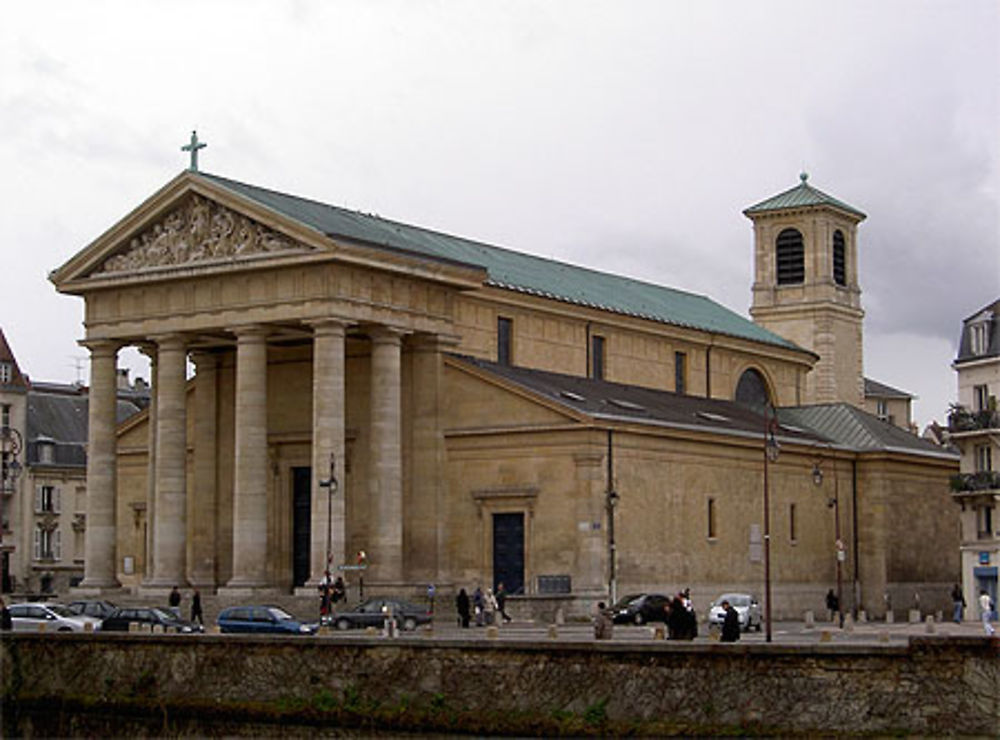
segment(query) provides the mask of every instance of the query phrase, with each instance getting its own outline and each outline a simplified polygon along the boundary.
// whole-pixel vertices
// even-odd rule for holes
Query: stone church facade
[[[126,587],[149,594],[187,585],[232,596],[313,591],[327,569],[340,571],[368,589],[416,594],[435,583],[440,593],[501,582],[528,602],[557,599],[582,612],[609,594],[690,587],[705,600],[725,589],[763,590],[762,546],[769,543],[776,614],[820,607],[839,562],[850,604],[878,613],[891,598],[944,599],[957,572],[958,527],[946,484],[958,458],[861,412],[860,312],[855,229],[863,215],[806,185],[747,210],[758,238],[753,323],[701,296],[538,258],[192,171],[182,173],[50,276],[59,291],[85,298],[85,345],[91,354],[84,591]],[[150,409],[118,428],[114,417],[117,352],[135,345],[150,356],[154,394]],[[782,445],[777,461],[764,463],[768,434]],[[777,423],[760,407],[765,401],[777,408]],[[767,253],[778,239],[786,261]]]

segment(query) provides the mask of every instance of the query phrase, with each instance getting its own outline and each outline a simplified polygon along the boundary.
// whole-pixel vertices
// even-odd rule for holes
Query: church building
[[[727,589],[763,594],[767,565],[776,616],[821,608],[828,588],[842,588],[845,606],[878,614],[891,605],[944,603],[958,572],[959,522],[947,488],[958,457],[862,410],[864,394],[857,227],[865,215],[802,181],[795,188],[748,208],[755,249],[752,322],[702,295],[541,258],[191,170],[177,176],[50,275],[58,291],[85,299],[85,345],[91,353],[84,590],[162,593],[176,584],[236,598],[269,593],[312,593],[328,569],[369,590],[414,596],[434,584],[439,594],[503,583],[520,611],[587,613],[596,601],[639,591],[691,589],[700,607]],[[138,347],[151,358],[153,398],[148,411],[115,425],[116,355],[125,345]]]

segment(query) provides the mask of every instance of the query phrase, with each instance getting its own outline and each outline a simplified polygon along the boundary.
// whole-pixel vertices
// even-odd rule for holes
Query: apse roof
[[[577,266],[430,230],[254,186],[199,171],[198,176],[293,220],[311,227],[331,237],[339,237],[437,260],[442,260],[482,267],[488,272],[487,285],[522,293],[675,325],[801,350],[793,343],[706,297],[634,279]]]
[[[769,198],[745,209],[743,213],[748,216],[774,211],[815,206],[829,206],[846,211],[861,219],[867,218],[865,213],[807,184],[808,174],[803,172],[800,176],[800,182],[797,186]]]

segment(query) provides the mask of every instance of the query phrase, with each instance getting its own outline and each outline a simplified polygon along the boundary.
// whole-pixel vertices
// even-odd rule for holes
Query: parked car
[[[430,623],[432,619],[431,613],[427,607],[416,605],[400,599],[380,597],[368,599],[352,610],[338,611],[329,618],[338,630],[344,630],[371,626],[380,627],[384,625],[387,615],[391,611],[394,621],[399,628],[408,631],[414,630],[420,625]]]
[[[205,631],[201,625],[184,620],[167,610],[156,607],[123,607],[117,609],[104,619],[102,626],[102,631],[129,631],[129,623],[147,624],[154,626],[158,625],[166,629],[182,633],[192,633]]]
[[[42,629],[47,631],[70,632],[81,632],[86,630],[86,625],[91,624],[93,630],[100,630],[102,626],[100,619],[82,615],[74,615],[65,605],[54,603],[38,603],[31,602],[11,605],[9,608],[13,631],[38,631]]]
[[[738,614],[741,631],[745,632],[754,629],[761,632],[762,620],[761,609],[756,597],[750,594],[740,593],[726,593],[718,597],[711,605],[708,618],[709,626],[721,628],[725,616],[725,612],[721,605],[723,601],[728,601],[734,608]]]
[[[109,616],[117,607],[111,602],[103,600],[79,600],[68,603],[67,607],[73,614],[94,617],[101,620]]]
[[[666,607],[671,601],[670,597],[657,593],[639,593],[625,596],[612,606],[612,619],[617,624],[633,624],[640,625],[651,621],[660,622],[665,622],[667,617]]]
[[[216,620],[222,633],[254,633],[313,634],[318,630],[318,624],[301,622],[280,607],[261,605],[236,606],[223,609]]]

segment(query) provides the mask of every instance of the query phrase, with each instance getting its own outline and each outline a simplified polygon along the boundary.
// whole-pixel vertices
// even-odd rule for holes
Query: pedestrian
[[[331,612],[332,596],[333,588],[332,590],[331,575],[328,569],[319,583],[318,588],[320,595],[320,623],[323,624],[328,618]]]
[[[496,599],[491,588],[487,588],[483,601],[484,621],[486,625],[493,625],[495,622],[495,617],[498,607]]]
[[[839,612],[839,599],[831,587],[826,596],[826,607],[830,614],[830,621],[833,622]]]
[[[333,584],[331,594],[331,600],[334,604],[346,599],[346,587],[343,578],[338,575]]]
[[[481,587],[477,586],[472,598],[472,601],[475,618],[475,623],[478,628],[484,625],[484,596]]]
[[[498,611],[502,618],[504,623],[510,623],[513,619],[505,612],[505,607],[507,595],[504,585],[501,581],[497,587],[495,595]]]
[[[204,624],[203,619],[203,615],[200,591],[195,588],[192,598],[191,613],[191,618],[190,620],[193,624],[196,620],[200,625]]]
[[[178,617],[180,617],[180,613],[181,595],[177,585],[175,585],[170,592],[168,599],[168,603],[173,613]]]
[[[979,600],[980,613],[985,632],[989,636],[995,635],[995,630],[990,621],[992,609],[992,604],[989,595],[986,590],[981,590]]]
[[[963,610],[966,606],[966,602],[961,588],[957,583],[952,590],[951,595],[953,602],[953,621],[956,623],[961,623],[963,618]]]
[[[11,614],[4,600],[0,597],[0,631],[6,632],[12,630],[12,619]]]
[[[686,619],[682,593],[678,593],[672,600],[670,604],[667,619],[668,635],[668,639],[683,639],[684,637]]]
[[[594,635],[596,640],[604,640],[611,639],[613,635],[613,621],[606,607],[605,601],[598,602],[596,611],[593,622],[594,626]]]
[[[721,605],[724,611],[724,618],[721,633],[721,642],[735,642],[739,640],[741,635],[740,631],[739,614],[727,599]]]
[[[470,621],[470,599],[465,589],[461,588],[456,598],[456,607],[458,614],[459,625],[463,628],[468,628]]]

